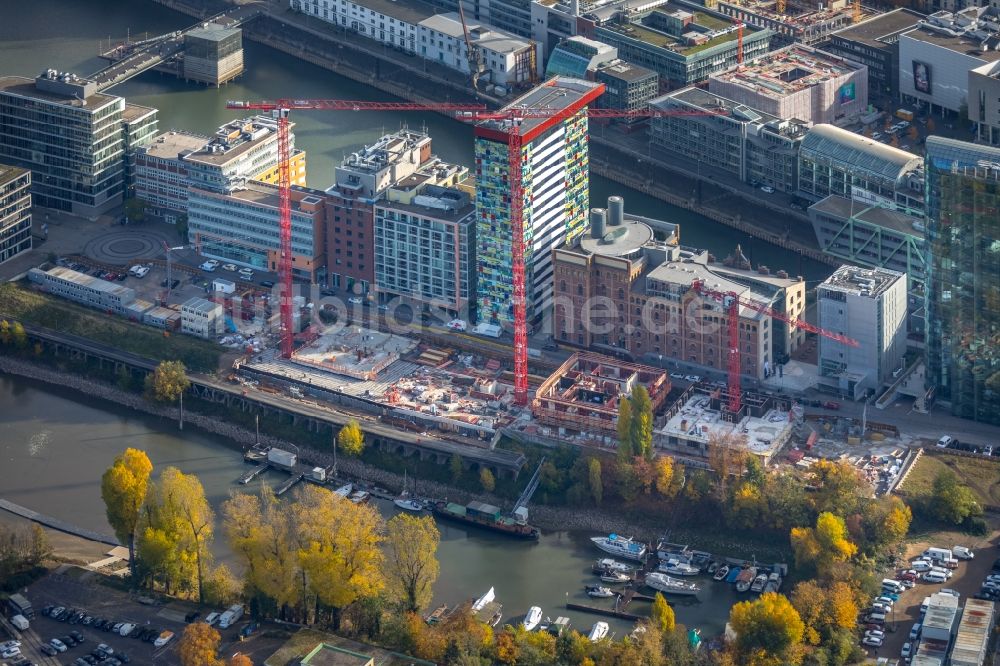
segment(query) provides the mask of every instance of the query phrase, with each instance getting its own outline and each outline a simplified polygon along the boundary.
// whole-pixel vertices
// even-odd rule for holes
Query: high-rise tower
[[[927,385],[936,389],[936,399],[949,401],[954,415],[1000,425],[1000,150],[932,135],[926,143],[927,207],[927,250],[929,261],[927,285]]]
[[[603,91],[603,84],[568,78],[556,77],[518,98],[505,108],[554,109],[567,111],[551,117],[521,119],[518,130],[522,143],[522,172],[527,321],[536,320],[550,307],[552,298],[552,249],[583,232],[586,224],[589,207],[588,121],[585,110]],[[512,274],[509,163],[510,121],[484,121],[475,127],[477,249],[478,253],[478,279],[477,308],[479,321],[503,324],[513,323],[512,296]]]

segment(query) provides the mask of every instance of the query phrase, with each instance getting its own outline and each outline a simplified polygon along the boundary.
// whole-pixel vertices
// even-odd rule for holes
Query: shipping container
[[[279,449],[273,448],[268,450],[267,459],[270,463],[283,467],[290,468],[294,467],[297,461],[297,456],[293,453]]]

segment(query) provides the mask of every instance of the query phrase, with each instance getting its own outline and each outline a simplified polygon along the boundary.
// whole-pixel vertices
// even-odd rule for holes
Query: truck
[[[297,461],[297,457],[294,453],[275,448],[268,449],[267,458],[268,462],[284,468],[291,468],[295,467]]]
[[[228,628],[230,626],[241,618],[243,614],[243,607],[239,604],[235,604],[228,609],[220,616],[218,626],[222,629]]]
[[[236,286],[234,282],[226,279],[218,278],[213,281],[213,290],[218,293],[228,294],[232,294],[235,292]]]
[[[21,594],[16,593],[11,595],[8,600],[8,604],[11,614],[19,614],[28,619],[34,618],[34,612],[31,603]]]
[[[494,338],[500,338],[502,334],[502,330],[501,327],[495,324],[485,323],[481,323],[473,328],[473,333],[484,336]]]
[[[907,121],[912,122],[914,118],[914,113],[907,109],[898,109],[895,113],[896,117]]]

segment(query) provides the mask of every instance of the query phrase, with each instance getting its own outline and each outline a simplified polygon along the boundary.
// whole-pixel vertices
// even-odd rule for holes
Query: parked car
[[[55,656],[59,652],[51,644],[43,643],[40,647],[41,652],[48,656]]]
[[[775,192],[774,188],[768,185],[764,185],[760,187],[760,190],[766,193],[771,194]]]
[[[204,621],[210,626],[214,626],[218,621],[221,614],[217,612],[211,612],[206,616]]]
[[[922,628],[922,623],[915,623],[911,629],[908,637],[910,641],[914,641],[920,636]]]
[[[863,645],[871,647],[881,647],[884,641],[881,639],[869,636],[865,636],[862,641]]]
[[[48,643],[60,653],[67,651],[67,647],[61,640],[53,638]]]
[[[170,631],[163,631],[156,639],[154,642],[154,647],[161,647],[165,645],[171,641],[174,636],[174,633]]]
[[[901,652],[901,658],[905,659],[909,659],[911,657],[912,649],[912,645],[910,642],[906,642],[902,647]]]
[[[885,635],[884,630],[879,629],[875,630],[868,630],[865,632],[865,636],[872,636],[876,638],[883,639],[884,641]]]
[[[216,260],[210,260],[201,264],[200,267],[203,270],[207,272],[214,272],[218,266],[220,262]]]
[[[237,270],[237,266],[231,263],[227,263],[227,264],[222,265],[222,269],[226,271],[232,272],[236,272]]]
[[[701,377],[697,375],[687,375],[683,378],[688,382],[697,383],[701,381]]]
[[[944,448],[952,447],[953,445],[957,443],[955,439],[949,435],[945,435],[940,437],[937,443],[937,447]]]

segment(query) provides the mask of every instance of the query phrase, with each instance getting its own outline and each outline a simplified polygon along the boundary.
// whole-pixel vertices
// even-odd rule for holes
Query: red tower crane
[[[514,318],[514,402],[522,407],[528,403],[528,379],[524,228],[523,212],[524,194],[522,179],[522,138],[519,125],[525,119],[567,119],[583,114],[590,118],[643,118],[667,116],[701,116],[726,115],[725,110],[711,111],[649,108],[633,111],[597,108],[538,108],[510,107],[499,110],[487,110],[485,106],[476,104],[385,102],[338,100],[302,100],[281,99],[272,101],[227,101],[227,109],[264,111],[272,113],[278,122],[279,156],[280,246],[279,281],[282,286],[280,305],[282,334],[281,341],[282,357],[289,358],[293,350],[294,335],[292,314],[291,235],[288,115],[291,110],[445,112],[464,122],[495,121],[506,122],[510,189],[509,199],[510,207],[512,270],[512,302]]]
[[[708,288],[702,280],[695,280],[692,284],[692,289],[701,296],[711,298],[722,303],[727,316],[728,338],[729,351],[728,356],[728,389],[729,397],[728,408],[730,413],[738,414],[741,408],[741,361],[739,329],[739,307],[743,306],[806,331],[811,332],[852,347],[859,347],[858,341],[844,335],[825,330],[800,319],[795,319],[755,301],[744,299],[734,292],[723,292]]]

